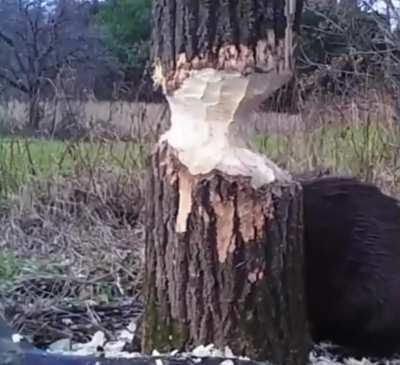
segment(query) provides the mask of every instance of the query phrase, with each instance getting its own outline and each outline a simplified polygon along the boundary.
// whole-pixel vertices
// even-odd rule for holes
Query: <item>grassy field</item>
[[[131,143],[93,143],[83,142],[77,143],[56,141],[40,139],[0,138],[0,199],[4,199],[17,192],[23,187],[32,182],[67,177],[75,174],[79,175],[83,173],[92,174],[100,168],[109,170],[118,174],[143,169],[145,162],[145,151],[142,145]]]
[[[363,181],[376,184],[387,193],[400,197],[400,129],[395,127],[391,128],[367,125],[360,127],[343,128],[323,127],[310,132],[299,132],[284,136],[280,135],[264,136],[257,137],[253,142],[253,147],[294,174],[299,174],[320,169],[329,169],[331,174],[350,176],[355,176]]]
[[[356,176],[367,182],[375,183],[385,190],[395,194],[400,181],[400,129],[367,125],[362,127],[343,128],[323,127],[311,132],[299,132],[289,135],[258,136],[252,142],[254,148],[293,173],[302,173],[321,168],[329,169],[333,174],[349,175]],[[33,181],[61,178],[81,173],[94,174],[99,168],[111,170],[117,174],[126,173],[143,169],[146,162],[146,148],[136,143],[111,142],[107,143],[95,143],[81,142],[77,143],[35,139],[0,138],[0,198],[5,198],[16,193],[24,186]]]

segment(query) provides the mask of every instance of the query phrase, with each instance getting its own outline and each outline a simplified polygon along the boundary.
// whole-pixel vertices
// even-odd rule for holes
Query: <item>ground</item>
[[[115,144],[111,145],[82,143],[74,144],[39,140],[3,139],[0,143],[3,152],[0,159],[3,172],[0,176],[2,210],[0,214],[0,269],[2,304],[4,314],[23,333],[29,335],[38,346],[45,346],[57,339],[73,336],[76,341],[86,341],[99,329],[111,332],[128,325],[132,317],[140,308],[136,297],[140,288],[143,241],[143,228],[139,216],[142,204],[140,185],[143,161],[141,146]]]

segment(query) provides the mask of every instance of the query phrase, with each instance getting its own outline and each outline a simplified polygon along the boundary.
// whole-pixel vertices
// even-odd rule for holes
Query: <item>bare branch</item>
[[[6,35],[0,30],[0,40],[1,40],[7,45],[10,47],[15,47],[14,44],[13,40],[9,37]]]
[[[25,93],[29,93],[29,89],[24,85],[13,80],[6,75],[0,72],[0,79],[2,79],[8,83],[11,86]]]
[[[98,50],[99,38],[92,38],[89,7],[87,1],[75,0],[57,0],[54,10],[46,6],[46,0],[0,0],[0,15],[3,20],[0,24],[0,84],[8,86],[27,94],[30,99],[35,98],[40,94],[50,92],[48,80],[56,76],[62,67],[66,65],[77,70],[87,68],[89,63],[99,60],[95,57],[100,57]],[[31,113],[36,116],[41,113]]]

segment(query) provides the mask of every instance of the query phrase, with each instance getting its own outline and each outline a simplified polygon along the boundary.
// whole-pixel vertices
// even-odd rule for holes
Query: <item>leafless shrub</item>
[[[398,69],[399,63],[398,57],[400,44],[397,30],[393,25],[393,20],[397,15],[391,11],[387,10],[392,1],[379,1],[380,7],[376,8],[376,1],[365,1],[358,5],[348,6],[348,2],[341,2],[335,6],[319,7],[307,7],[305,13],[305,18],[300,46],[299,69],[305,72],[310,91],[317,83],[324,88],[324,92],[351,96],[354,89],[360,86],[373,84],[379,81],[388,88],[396,77],[394,70]],[[397,11],[393,6],[393,11]]]

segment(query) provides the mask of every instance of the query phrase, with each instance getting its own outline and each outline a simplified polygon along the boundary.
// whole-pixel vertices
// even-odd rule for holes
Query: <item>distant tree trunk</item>
[[[145,313],[142,323],[142,346],[144,351],[191,350],[195,345],[213,343],[220,347],[229,346],[237,355],[245,355],[257,360],[269,360],[276,364],[305,364],[310,344],[305,306],[303,274],[302,188],[270,161],[243,147],[231,138],[231,127],[240,122],[245,123],[247,113],[273,92],[287,83],[292,77],[295,34],[301,11],[301,2],[274,0],[193,0],[189,1],[155,0],[153,4],[153,38],[154,80],[162,86],[171,107],[171,128],[158,145],[151,162],[146,199],[146,218]]]
[[[40,127],[40,122],[42,115],[41,116],[41,111],[39,93],[37,92],[33,92],[33,93],[29,95],[29,103],[28,118],[29,118],[28,122],[29,128],[33,131],[38,131]]]

